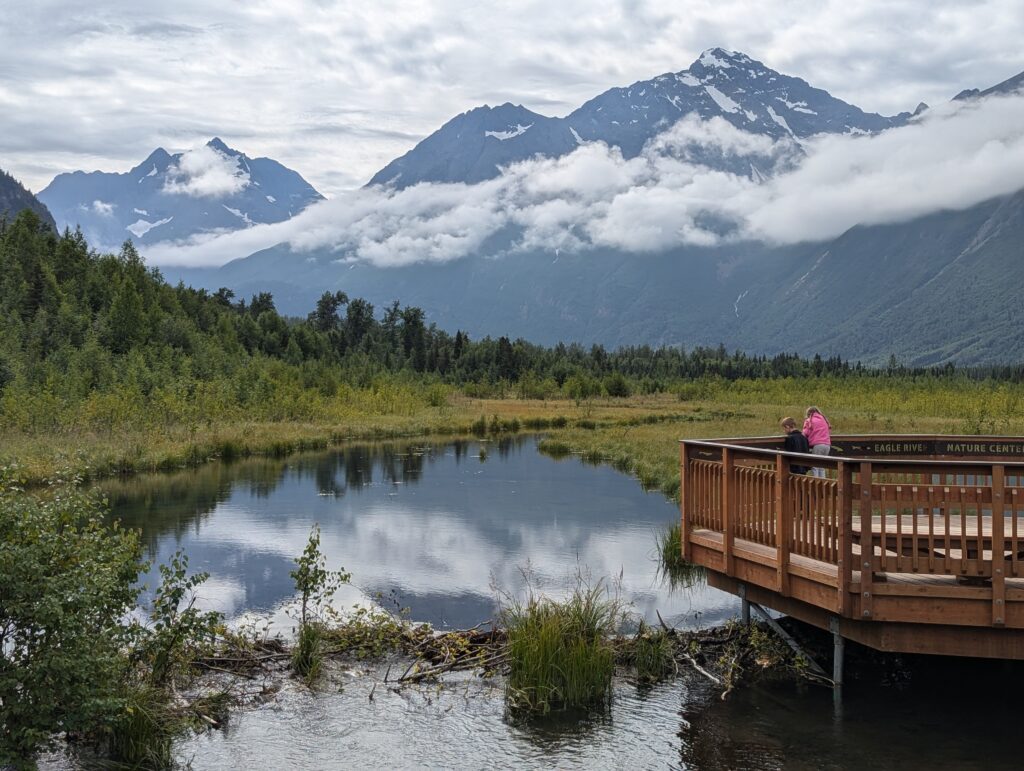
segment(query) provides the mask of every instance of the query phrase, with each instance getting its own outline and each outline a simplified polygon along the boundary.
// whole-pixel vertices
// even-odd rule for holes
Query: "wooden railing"
[[[802,455],[782,452],[780,438],[685,441],[681,443],[681,502],[684,556],[692,560],[695,546],[722,552],[709,567],[733,576],[741,572],[776,591],[788,594],[791,576],[819,569],[821,583],[836,589],[827,606],[841,614],[862,619],[874,618],[876,588],[890,576],[902,575],[920,596],[987,598],[992,603],[991,625],[1006,623],[1006,578],[1024,577],[1024,439],[1001,437],[836,437],[837,447],[886,448],[866,457]],[[824,468],[825,478],[793,473],[793,465]],[[951,447],[966,447],[975,454],[956,461],[948,452]],[[912,457],[893,457],[911,446],[929,454]],[[1003,450],[1003,456],[983,454],[986,448]],[[929,584],[914,576],[944,579]]]

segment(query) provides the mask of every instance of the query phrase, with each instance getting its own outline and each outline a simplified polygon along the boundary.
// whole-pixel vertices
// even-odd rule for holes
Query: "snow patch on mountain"
[[[766,106],[767,111],[774,122],[780,126],[792,136],[793,132],[785,118],[780,115],[770,106]]]
[[[731,63],[717,56],[715,52],[722,49],[708,49],[703,52],[699,59],[700,64],[706,68],[711,68],[728,69],[732,67]]]
[[[135,222],[125,227],[125,229],[133,234],[137,238],[141,238],[147,233],[155,228],[173,221],[173,216],[167,218],[161,219],[155,222],[150,222],[140,218]]]
[[[505,131],[484,131],[486,137],[493,137],[501,141],[505,141],[520,136],[533,126],[533,124],[525,125],[517,124],[515,128]]]
[[[248,226],[254,225],[248,214],[241,211],[239,209],[230,207],[222,203],[223,208],[227,211],[240,219]]]
[[[785,97],[775,96],[775,100],[784,104],[790,109],[794,111],[812,115],[816,115],[818,114],[815,110],[808,109],[806,101],[791,102]]]
[[[730,112],[740,112],[740,108],[738,104],[715,87],[710,85],[705,85],[705,89],[708,94],[723,111]]]

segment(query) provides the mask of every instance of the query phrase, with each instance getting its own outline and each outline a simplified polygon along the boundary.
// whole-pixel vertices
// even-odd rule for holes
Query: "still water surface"
[[[689,592],[674,591],[658,576],[655,536],[678,517],[677,507],[658,493],[645,493],[634,480],[607,467],[586,465],[573,457],[557,462],[537,452],[535,438],[525,437],[489,443],[463,442],[430,446],[393,444],[353,447],[325,453],[212,465],[178,474],[144,476],[106,485],[114,513],[128,526],[140,528],[154,564],[164,562],[179,548],[189,555],[191,568],[211,573],[202,593],[204,604],[234,618],[248,611],[274,613],[293,600],[292,559],[301,553],[314,522],[322,527],[321,547],[332,567],[343,567],[351,573],[353,586],[338,604],[381,595],[386,608],[408,608],[410,617],[440,627],[465,628],[494,617],[496,592],[522,592],[525,572],[544,591],[557,594],[570,584],[577,571],[616,586],[638,615],[656,623],[656,611],[676,625],[712,624],[735,614],[736,599],[704,586]]]
[[[578,569],[598,578],[614,576],[636,613],[654,621],[656,608],[671,623],[686,626],[714,624],[737,613],[736,599],[705,587],[673,592],[657,575],[654,534],[677,516],[675,506],[657,494],[644,494],[636,481],[605,467],[587,466],[574,457],[558,462],[537,453],[533,438],[502,442],[358,447],[307,456],[212,465],[180,474],[140,477],[106,486],[118,517],[141,530],[152,558],[164,562],[179,547],[189,552],[192,568],[210,571],[203,602],[235,618],[252,611],[278,616],[294,597],[289,573],[315,521],[323,528],[322,546],[334,566],[351,570],[354,584],[341,602],[355,602],[381,594],[410,609],[410,617],[440,626],[465,627],[494,616],[495,588],[521,592],[525,567],[547,592],[565,589]],[[567,716],[525,725],[506,720],[499,680],[487,682],[466,675],[449,678],[442,686],[394,693],[379,684],[381,670],[352,673],[341,692],[312,692],[292,684],[265,707],[234,714],[227,728],[181,742],[178,755],[194,769],[484,768],[907,769],[1019,768],[1017,696],[1024,691],[1024,673],[1018,664],[933,658],[860,656],[849,644],[846,694],[837,714],[830,690],[777,683],[739,688],[725,702],[707,682],[686,677],[645,689],[618,677],[609,714]]]

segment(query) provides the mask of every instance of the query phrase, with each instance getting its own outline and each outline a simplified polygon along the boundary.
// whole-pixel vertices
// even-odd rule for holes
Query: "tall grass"
[[[131,687],[126,696],[126,706],[118,719],[111,725],[108,737],[108,753],[112,768],[168,769],[173,766],[172,748],[173,738],[184,728],[180,716],[174,715],[168,703],[167,694],[157,687],[147,684],[138,684]]]
[[[686,588],[698,585],[703,582],[705,575],[704,567],[689,562],[684,559],[682,553],[681,526],[680,522],[675,522],[665,528],[658,536],[659,572],[663,578],[669,582],[671,588]]]
[[[317,622],[308,622],[300,625],[295,647],[292,653],[292,666],[294,671],[310,683],[315,682],[321,674],[323,662],[323,657],[321,648],[324,632],[322,625]]]
[[[641,622],[638,632],[627,649],[627,661],[635,667],[637,681],[641,683],[653,683],[676,673],[675,651],[673,642],[668,633],[662,630],[652,630]]]
[[[622,616],[621,606],[617,598],[611,596],[602,583],[586,587],[581,580],[567,600],[559,601],[531,594],[525,602],[512,601],[503,611],[503,620],[508,632],[508,657],[509,671],[506,683],[507,702],[512,711],[530,714],[547,714],[553,710],[600,707],[609,703],[615,658],[611,637],[616,631]]]

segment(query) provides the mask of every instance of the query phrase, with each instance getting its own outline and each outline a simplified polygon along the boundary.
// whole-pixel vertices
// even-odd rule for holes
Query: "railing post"
[[[775,490],[776,545],[777,549],[777,590],[784,596],[789,596],[789,569],[792,528],[792,511],[788,493],[789,464],[785,456],[779,454],[776,458]]]
[[[733,507],[735,503],[735,495],[733,467],[733,452],[730,448],[722,447],[722,484],[721,497],[723,537],[723,551],[725,574],[731,577],[734,572],[733,537]]]
[[[851,613],[850,585],[852,578],[853,563],[852,534],[852,520],[853,498],[852,469],[848,463],[839,460],[837,478],[837,509],[839,517],[838,548],[838,587],[837,610],[841,616],[849,617]]]
[[[872,615],[874,553],[873,542],[872,467],[870,462],[861,462],[860,467],[860,499],[859,503],[860,525],[860,558],[859,562],[861,578],[860,586],[861,618],[870,619]],[[883,533],[884,531],[884,510],[883,513]]]
[[[690,515],[689,511],[690,505],[688,497],[690,490],[688,448],[684,440],[680,445],[680,508],[681,520],[680,525],[681,529],[680,533],[683,559],[689,563],[691,555],[691,548],[689,538],[690,526],[689,519]]]
[[[1006,617],[1005,596],[1005,541],[1004,537],[1005,497],[1005,467],[1001,465],[992,465],[991,474],[992,514],[991,535],[992,561],[992,623],[996,626],[1004,626]],[[978,541],[979,539],[978,560],[982,561],[983,532],[979,522]]]

